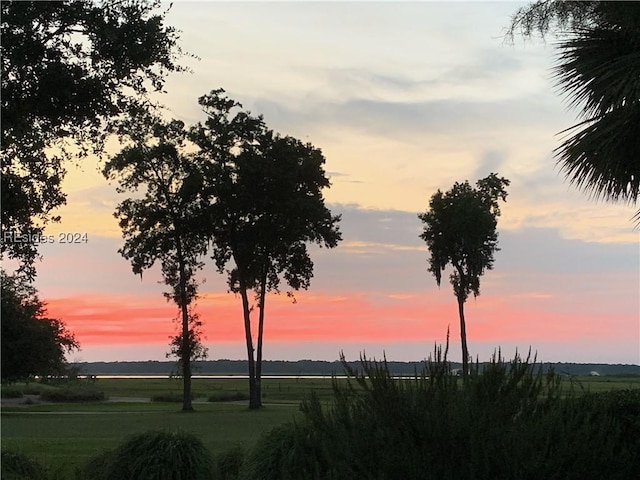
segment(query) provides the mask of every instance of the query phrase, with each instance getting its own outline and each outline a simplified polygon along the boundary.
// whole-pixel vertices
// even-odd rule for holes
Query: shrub
[[[42,395],[42,393],[50,391],[55,391],[59,388],[57,387],[37,382],[30,382],[25,384],[23,391],[25,395]]]
[[[40,394],[40,400],[52,402],[85,402],[104,401],[106,398],[104,392],[94,385],[82,384],[78,384],[76,385],[68,385],[57,389],[45,390]]]
[[[109,480],[111,474],[112,464],[115,458],[115,452],[110,450],[109,451],[105,451],[91,458],[83,470],[79,472],[77,476],[79,480]]]
[[[237,445],[223,452],[219,453],[216,457],[216,472],[218,476],[214,477],[218,480],[237,480],[241,470],[244,461],[245,453],[244,449],[239,445]]]
[[[133,436],[120,445],[117,449],[112,452],[104,453],[93,459],[88,465],[84,472],[85,478],[95,480],[211,480],[215,473],[214,463],[210,453],[199,439],[190,434],[182,432],[150,431]]]
[[[208,402],[218,402],[239,401],[243,401],[250,399],[248,393],[240,391],[232,391],[234,392],[226,391],[221,391],[211,394],[208,398]]]
[[[24,394],[23,389],[19,387],[13,386],[3,386],[0,391],[0,398],[11,399],[22,398]]]
[[[172,392],[163,392],[165,393],[160,393],[152,395],[150,399],[152,402],[156,402],[179,403],[183,401],[183,397],[182,393]]]
[[[413,379],[394,380],[385,363],[361,359],[361,371],[353,370],[343,361],[349,380],[346,384],[333,383],[335,402],[327,408],[313,395],[302,403],[303,420],[281,426],[260,439],[247,458],[241,476],[246,479],[347,479],[351,478],[420,480],[465,478],[478,480],[502,478],[515,480],[554,479],[634,479],[639,467],[637,453],[640,449],[637,412],[640,407],[640,394],[618,393],[561,397],[559,377],[551,371],[547,375],[528,357],[505,362],[499,352],[481,373],[476,363],[467,379],[458,379],[452,375],[446,357],[447,350],[436,349],[434,356]]]
[[[44,468],[40,464],[21,453],[3,449],[1,453],[0,467],[1,471],[0,477],[4,480],[46,480],[47,476]]]
[[[150,399],[153,402],[181,403],[183,400],[183,392],[163,392],[156,394],[152,395]],[[200,395],[192,391],[191,396],[192,400],[196,398]]]

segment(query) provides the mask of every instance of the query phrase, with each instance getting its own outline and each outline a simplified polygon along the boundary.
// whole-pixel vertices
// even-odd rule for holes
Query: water
[[[169,375],[85,375],[79,377],[89,379],[166,379],[173,378]],[[331,379],[332,375],[262,375],[261,379]],[[192,375],[191,379],[248,379],[250,376],[243,374],[229,374],[225,375]],[[338,375],[334,378],[344,379],[349,378],[345,375]]]

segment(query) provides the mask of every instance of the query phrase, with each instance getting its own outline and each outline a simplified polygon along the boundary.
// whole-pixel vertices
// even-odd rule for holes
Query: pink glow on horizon
[[[297,293],[295,304],[283,294],[268,297],[265,324],[265,342],[295,343],[300,342],[338,342],[353,343],[431,341],[443,338],[449,325],[452,339],[459,338],[459,324],[455,300],[451,294],[427,292],[421,295],[353,293],[349,295],[341,294]],[[613,313],[605,318],[599,313],[587,314],[582,311],[572,312],[558,307],[553,298],[534,294],[525,298],[484,296],[467,301],[466,310],[468,339],[478,342],[507,342],[570,341],[580,339],[614,339],[624,337],[638,328],[637,319]],[[166,344],[177,331],[178,308],[156,296],[91,296],[49,299],[47,303],[48,316],[61,319],[76,336],[82,346],[149,344]],[[195,309],[204,323],[203,331],[205,343],[244,341],[244,334],[240,299],[231,294],[204,294],[198,301]],[[253,313],[253,323],[257,325],[257,307]]]

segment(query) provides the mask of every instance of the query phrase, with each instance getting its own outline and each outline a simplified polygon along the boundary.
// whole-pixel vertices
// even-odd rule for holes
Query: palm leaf
[[[638,3],[601,2],[597,8],[598,25],[577,29],[571,38],[560,43],[559,63],[555,70],[557,85],[569,98],[569,106],[581,109],[582,121],[561,133],[573,132],[554,152],[559,165],[573,184],[596,197],[614,201],[637,202],[640,191],[640,7]],[[640,222],[640,210],[634,218]]]

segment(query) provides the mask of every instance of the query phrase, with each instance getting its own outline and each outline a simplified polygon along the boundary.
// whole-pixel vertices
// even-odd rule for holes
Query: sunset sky
[[[170,115],[190,124],[204,119],[196,98],[220,86],[279,133],[295,136],[322,149],[333,187],[324,194],[331,211],[342,214],[343,241],[335,250],[312,249],[315,273],[310,290],[296,294],[296,304],[284,295],[268,297],[266,314],[265,359],[337,359],[341,349],[352,360],[362,351],[379,358],[385,352],[389,360],[421,360],[446,338],[447,325],[451,325],[451,359],[460,361],[458,308],[446,275],[440,289],[427,270],[427,248],[418,237],[422,225],[417,217],[437,189],[447,190],[456,181],[475,181],[493,171],[512,180],[498,225],[501,251],[496,254],[495,269],[481,278],[481,295],[466,304],[469,353],[485,361],[498,346],[508,356],[531,347],[542,361],[640,363],[639,236],[633,225],[634,206],[598,202],[573,188],[554,164],[553,151],[562,141],[557,133],[575,123],[577,112],[569,109],[553,82],[554,40],[505,43],[502,35],[519,3],[364,3],[250,3],[174,2],[166,21],[181,30],[182,48],[200,58],[182,60],[194,73],[171,75],[162,98]],[[164,301],[159,267],[137,277],[117,252],[123,241],[113,211],[122,198],[100,174],[98,160],[84,162],[81,170],[71,166],[64,186],[69,204],[59,211],[64,220],[46,233],[87,232],[88,243],[42,245],[36,285],[52,316],[64,320],[83,346],[72,361],[164,360],[169,336],[176,334],[176,307]],[[205,323],[205,340],[211,358],[245,359],[240,299],[227,292],[225,280],[209,262],[199,277],[204,281],[196,309]]]

